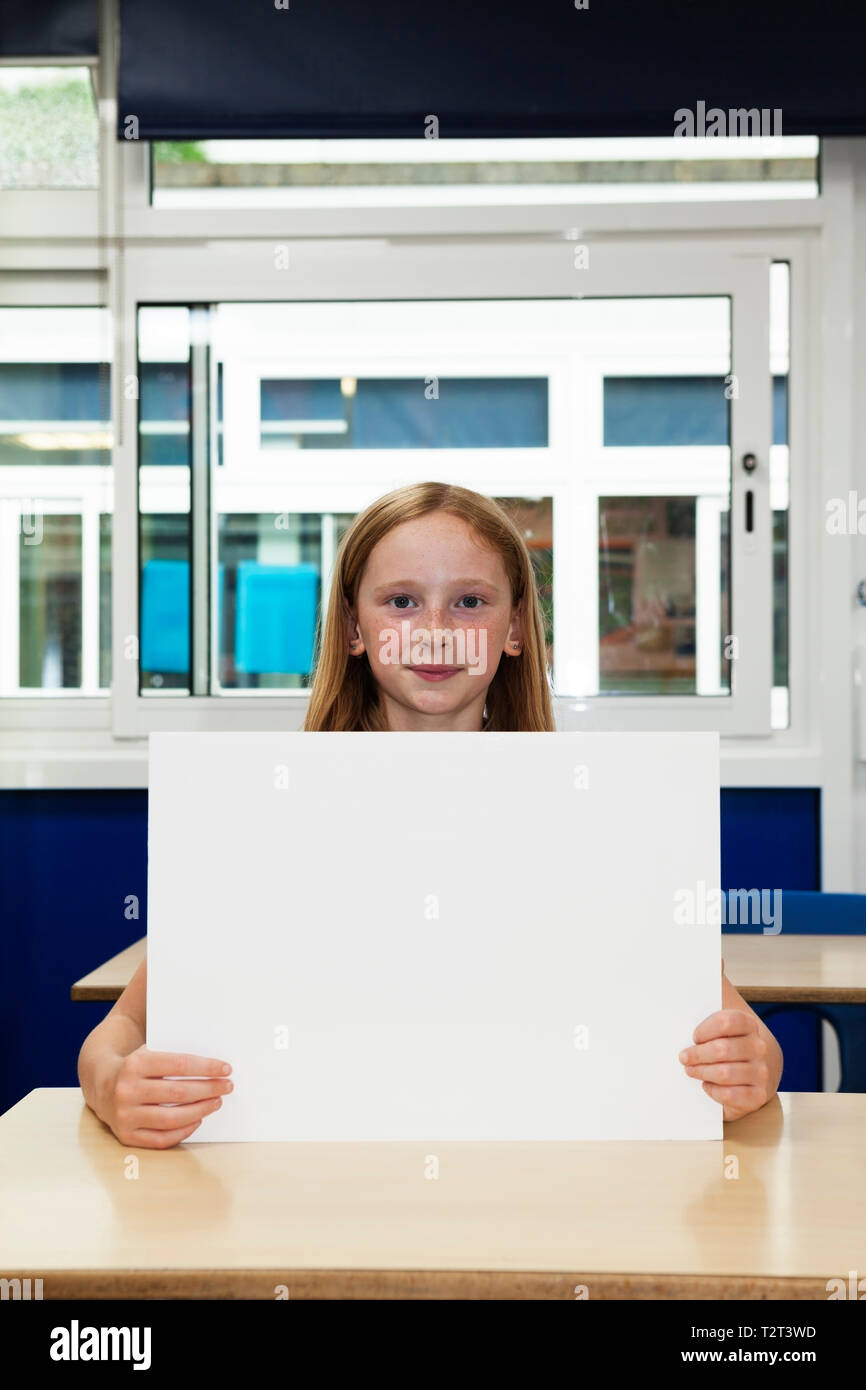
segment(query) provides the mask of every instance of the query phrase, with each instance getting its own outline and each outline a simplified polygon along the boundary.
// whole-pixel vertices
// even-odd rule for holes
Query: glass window
[[[630,447],[670,445],[727,445],[729,441],[729,415],[724,378],[698,377],[649,377],[606,377],[604,384],[604,441],[606,446]]]
[[[21,687],[56,691],[76,689],[81,685],[82,630],[82,515],[39,514],[36,527],[23,530],[20,536],[20,603],[19,630],[20,652],[19,679]]]
[[[189,462],[190,374],[189,363],[155,362],[142,362],[140,366],[139,387],[139,407],[140,459],[143,466],[159,465],[187,466]]]
[[[140,520],[141,586],[140,666],[143,687],[158,690],[186,691],[189,686],[190,654],[190,620],[189,515],[169,513],[142,513]]]
[[[316,626],[342,532],[360,508],[400,483],[448,478],[504,500],[528,541],[541,592],[549,656],[560,695],[730,695],[730,448],[729,444],[730,300],[724,296],[673,299],[225,304],[191,307],[142,306],[139,311],[140,417],[141,690],[146,693],[238,694],[302,690],[311,683]],[[562,567],[553,561],[556,518],[575,531]],[[352,451],[364,450],[363,468],[352,466]]]
[[[680,138],[673,135],[665,138],[591,138],[328,140],[219,140],[196,142],[155,142],[152,146],[152,200],[155,207],[323,207],[417,205],[433,207],[506,203],[630,202],[815,197],[818,192],[818,137],[755,136]]]
[[[6,697],[45,691],[90,694],[106,693],[111,681],[110,620],[110,518],[113,507],[110,428],[109,331],[107,311],[97,308],[31,308],[0,308],[0,552],[0,609],[7,619],[0,631],[0,694]]]
[[[87,66],[42,66],[34,67],[0,66],[0,188],[5,190],[44,189],[95,189],[98,185],[98,136],[96,106],[90,70]]]
[[[596,306],[592,322],[607,346],[599,351],[603,421],[587,466],[597,507],[596,573],[585,578],[587,593],[597,593],[597,653],[584,652],[580,693],[613,695],[728,696],[731,692],[731,647],[730,524],[731,468],[730,433],[730,302],[724,298],[624,301]],[[621,373],[618,362],[628,362],[629,371]]]
[[[554,604],[553,581],[553,498],[505,497],[500,496],[495,499],[505,509],[520,532],[529,551],[535,577],[544,628],[547,661],[550,670],[554,670]]]
[[[112,663],[112,594],[111,589],[112,567],[112,528],[113,516],[109,513],[102,513],[99,518],[99,632],[100,636],[99,655],[99,686],[104,689],[110,688]]]
[[[141,690],[151,692],[188,692],[191,687],[191,536],[190,491],[192,447],[192,312],[186,307],[140,309],[138,318],[139,464],[140,643],[139,664]]]
[[[773,439],[770,462],[770,487],[773,524],[773,678],[771,720],[772,728],[786,728],[790,725],[789,656],[789,501],[790,476],[789,441],[790,282],[790,265],[786,262],[775,262],[770,269],[770,366],[773,394]]]
[[[693,497],[599,498],[599,683],[602,692],[622,694],[643,693],[649,688],[665,694],[697,694],[697,592],[696,533],[699,500]],[[718,597],[718,629],[711,637],[717,654],[716,692],[729,689],[728,663],[724,658],[724,636],[730,631],[728,570],[727,513],[718,509],[718,572],[712,598]]]
[[[545,447],[548,442],[548,384],[546,379],[495,378],[358,379],[352,377],[339,380],[261,380],[261,443],[263,447],[332,448],[496,448]]]
[[[218,517],[218,589],[216,627],[219,644],[218,686],[223,690],[282,690],[309,687],[314,666],[316,627],[322,604],[321,578],[324,555],[333,555],[352,518],[351,514],[273,513],[269,514],[223,514]]]

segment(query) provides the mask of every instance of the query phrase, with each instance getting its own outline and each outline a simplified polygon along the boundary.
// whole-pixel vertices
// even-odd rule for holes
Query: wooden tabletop
[[[866,1003],[866,936],[785,935],[784,931],[778,935],[722,934],[722,951],[727,976],[748,1002],[833,1003]]]
[[[866,936],[785,935],[722,935],[722,949],[728,977],[748,1002],[821,1002],[866,1003]],[[72,1000],[114,1001],[119,997],[145,953],[146,937],[137,942],[76,982],[71,989]]]
[[[74,983],[70,991],[70,996],[73,1001],[114,1001],[120,996],[145,955],[146,937],[143,937]]]
[[[85,1106],[77,1089],[40,1089],[0,1117],[0,1247],[5,1277],[43,1278],[43,1298],[274,1298],[282,1285],[292,1298],[575,1298],[576,1286],[586,1286],[589,1298],[827,1298],[827,1280],[866,1270],[862,1193],[866,1190],[866,1094],[785,1093],[754,1114],[727,1126],[724,1141],[532,1143],[194,1144],[162,1152],[126,1149]],[[427,1178],[432,1154],[439,1160],[439,1178]]]

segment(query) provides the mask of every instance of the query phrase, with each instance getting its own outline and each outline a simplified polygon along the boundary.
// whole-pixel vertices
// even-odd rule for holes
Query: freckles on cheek
[[[495,670],[501,654],[502,640],[498,626],[482,623],[469,625],[465,634],[465,660],[468,670],[475,675],[476,680],[480,677],[491,677]]]
[[[389,665],[393,664],[393,641],[389,638],[389,634],[396,625],[383,620],[379,621],[374,619],[367,624],[365,635],[365,647],[368,658],[372,667],[377,670],[387,670]]]

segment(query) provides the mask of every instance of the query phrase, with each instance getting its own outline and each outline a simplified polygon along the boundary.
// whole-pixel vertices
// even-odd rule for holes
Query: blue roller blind
[[[782,134],[854,135],[866,133],[866,105],[862,98],[862,20],[851,0],[827,0],[806,16],[784,0],[730,0],[722,7],[685,0],[593,0],[582,10],[569,0],[506,4],[498,0],[438,0],[433,7],[386,0],[362,7],[354,0],[290,0],[289,8],[231,0],[121,0],[118,135],[123,139],[128,116],[137,117],[139,139],[308,137],[424,137],[425,119],[436,116],[441,137],[610,136],[673,135],[677,110],[782,110]]]
[[[48,57],[96,56],[98,52],[98,25],[96,0],[13,0],[1,0],[0,5],[0,56],[9,58]]]

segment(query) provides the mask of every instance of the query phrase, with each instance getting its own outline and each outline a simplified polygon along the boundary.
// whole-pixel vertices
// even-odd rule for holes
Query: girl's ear
[[[365,647],[358,627],[356,618],[349,609],[344,609],[344,621],[347,645],[350,655],[359,656],[364,653]]]
[[[522,649],[523,641],[520,606],[515,610],[510,624],[505,646],[505,654],[513,656],[519,655]]]

